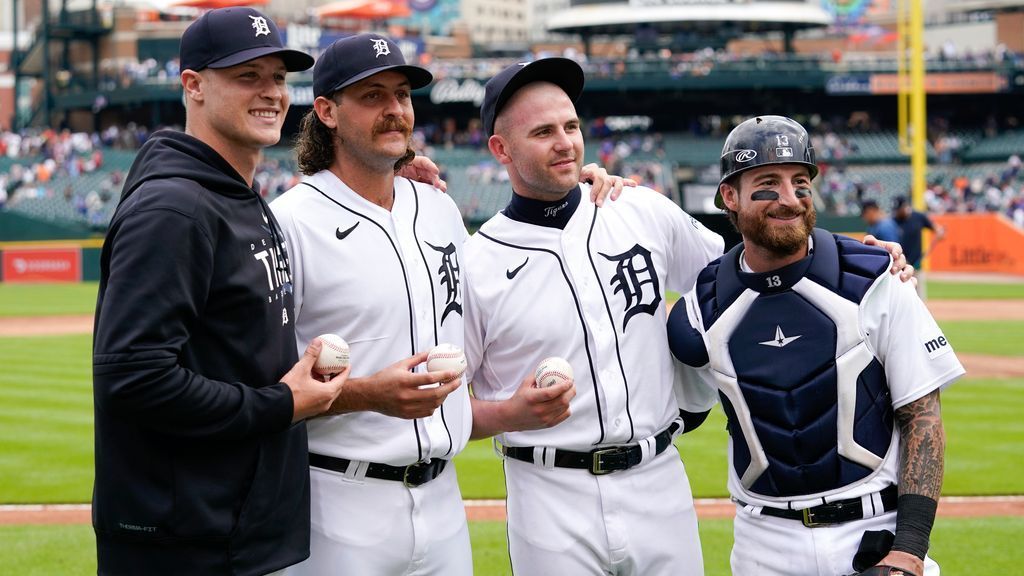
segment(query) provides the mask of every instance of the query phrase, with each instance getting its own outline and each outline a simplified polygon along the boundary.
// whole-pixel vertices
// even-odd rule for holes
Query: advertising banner
[[[48,247],[44,248],[4,248],[2,254],[2,281],[7,282],[80,282],[82,277],[82,266],[81,249],[77,247]]]

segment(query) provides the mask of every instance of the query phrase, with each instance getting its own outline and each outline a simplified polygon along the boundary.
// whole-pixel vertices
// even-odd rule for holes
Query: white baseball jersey
[[[300,352],[319,334],[336,333],[349,343],[353,378],[368,376],[396,362],[444,342],[463,347],[463,319],[462,246],[468,236],[458,210],[451,198],[433,187],[396,177],[393,208],[389,211],[364,199],[327,170],[307,179],[270,204],[285,234],[294,283],[296,339]],[[450,459],[464,448],[471,430],[471,409],[466,385],[453,392],[432,416],[411,421],[367,411],[312,419],[308,422],[310,452],[354,460],[405,466],[429,458]]]
[[[467,376],[478,399],[501,400],[511,397],[522,381],[546,357],[559,356],[568,360],[574,371],[577,394],[571,405],[572,416],[553,428],[503,434],[500,442],[513,446],[546,446],[586,452],[596,446],[634,443],[660,432],[678,415],[672,387],[674,369],[666,338],[665,290],[688,290],[705,264],[722,253],[723,240],[658,193],[644,187],[628,190],[617,200],[599,209],[589,200],[589,187],[582,185],[582,199],[564,230],[516,222],[499,212],[466,243],[466,334]]]
[[[500,440],[510,446],[533,446],[535,454],[554,455],[550,448],[586,452],[598,446],[636,444],[645,452],[637,467],[596,476],[585,470],[554,467],[548,458],[543,465],[506,459],[509,551],[516,574],[595,574],[696,576],[704,573],[695,513],[684,466],[672,448],[656,456],[649,439],[669,426],[678,413],[673,384],[675,369],[666,338],[665,290],[688,290],[705,264],[721,253],[724,242],[661,195],[647,188],[632,189],[598,210],[589,200],[589,189],[583,185],[579,203],[563,229],[521,222],[498,213],[467,242],[466,347],[469,374],[476,396],[487,401],[509,398],[545,356],[563,356],[573,367],[577,394],[571,403],[571,417],[550,429],[505,433]],[[683,401],[680,405],[694,412],[704,408]],[[558,214],[568,203],[546,209]]]

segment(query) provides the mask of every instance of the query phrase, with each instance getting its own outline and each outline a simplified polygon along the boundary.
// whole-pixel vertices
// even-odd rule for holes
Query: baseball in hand
[[[313,371],[319,374],[324,375],[336,374],[344,370],[350,363],[350,354],[349,347],[346,341],[339,336],[334,334],[324,334],[319,336],[322,343],[322,348],[314,366]]]
[[[536,386],[539,388],[544,388],[565,382],[573,380],[574,376],[572,367],[565,359],[558,357],[550,357],[543,360],[538,366],[535,373]]]
[[[441,371],[454,371],[458,373],[455,379],[461,378],[466,369],[467,365],[465,356],[461,348],[452,344],[443,343],[432,348],[428,354],[426,365],[428,372]]]

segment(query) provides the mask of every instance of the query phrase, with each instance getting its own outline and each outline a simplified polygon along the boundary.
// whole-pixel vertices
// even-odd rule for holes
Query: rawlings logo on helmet
[[[756,158],[757,154],[756,150],[745,149],[737,152],[733,159],[737,162],[748,162]]]

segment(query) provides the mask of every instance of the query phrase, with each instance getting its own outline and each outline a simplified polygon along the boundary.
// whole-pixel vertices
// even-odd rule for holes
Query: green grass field
[[[1020,535],[1024,530],[1024,517],[992,517],[972,519],[938,518],[933,534],[930,554],[940,563],[944,574],[971,576],[986,574],[1018,575],[1020,566],[1020,554],[1014,552]],[[0,542],[5,550],[4,573],[22,576],[84,576],[97,574],[92,529],[88,526],[0,526]],[[511,576],[507,555],[505,528],[504,522],[474,522],[469,526],[474,553],[474,571],[479,576]],[[732,539],[732,520],[704,520],[699,527],[704,559],[706,576],[726,576],[730,574],[728,557]]]
[[[92,486],[92,399],[90,371],[90,335],[0,338],[0,446],[0,503],[88,502]],[[1024,494],[1024,459],[1020,458],[1020,446],[1024,445],[1024,379],[964,379],[942,394],[947,443],[945,495]],[[1017,573],[1020,555],[1010,554],[1024,528],[1023,518],[939,519],[933,539],[933,553],[947,574]],[[85,526],[0,526],[0,545],[5,552],[0,573],[54,575],[95,574],[92,528]],[[717,408],[704,426],[678,441],[696,497],[725,497],[726,468],[724,418]],[[96,284],[28,287],[0,284],[0,316],[92,313]],[[1023,356],[1018,343],[1024,340],[1024,322],[943,322],[943,328],[958,351],[1013,356]],[[463,493],[466,498],[500,498],[505,495],[501,466],[488,441],[474,442],[456,460]],[[477,575],[509,575],[503,522],[482,522],[471,525]],[[702,521],[701,532],[707,575],[728,575],[728,551],[731,545],[731,520]],[[1003,284],[979,290],[982,294],[1007,294],[1024,298],[1024,291],[1008,292]],[[63,350],[61,362],[40,360],[42,350]],[[941,297],[964,297],[957,284]],[[936,299],[939,282],[929,284],[929,294]]]
[[[1024,322],[1018,321],[942,321],[940,326],[955,350],[960,353],[985,354],[1000,356],[1021,356],[1024,352],[1021,345],[1024,341]]]

